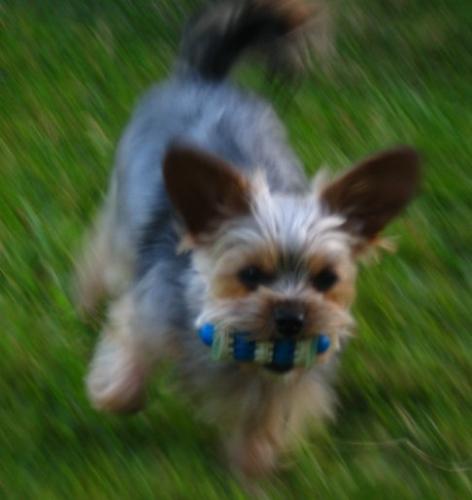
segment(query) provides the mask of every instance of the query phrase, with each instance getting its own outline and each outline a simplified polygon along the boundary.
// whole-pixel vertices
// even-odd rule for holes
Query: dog
[[[157,365],[170,360],[178,383],[193,402],[199,415],[219,429],[230,466],[245,477],[256,477],[272,471],[282,454],[301,438],[308,423],[333,417],[335,407],[333,381],[339,357],[355,327],[349,308],[353,304],[358,261],[379,244],[381,230],[405,208],[417,191],[420,178],[420,155],[411,147],[402,146],[372,155],[333,180],[318,175],[309,183],[299,160],[289,146],[284,129],[271,106],[262,99],[229,83],[227,75],[242,55],[254,48],[266,52],[273,68],[282,68],[280,54],[295,53],[294,46],[313,16],[313,8],[299,1],[254,0],[215,4],[191,21],[184,34],[180,55],[169,79],[153,88],[141,100],[119,144],[108,193],[78,265],[78,300],[80,309],[91,313],[105,296],[110,300],[108,315],[85,382],[93,407],[117,413],[141,410],[145,401],[146,383]],[[231,359],[214,360],[211,349],[198,336],[199,327],[216,324],[231,337],[232,332],[248,332],[252,342],[276,345],[280,340],[309,341],[322,334],[329,339],[329,349],[307,366]]]

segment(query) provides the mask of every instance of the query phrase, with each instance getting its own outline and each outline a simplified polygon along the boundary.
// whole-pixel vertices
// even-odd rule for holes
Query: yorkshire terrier
[[[78,264],[78,298],[81,309],[91,312],[105,295],[112,299],[106,321],[87,376],[87,392],[96,409],[126,413],[143,407],[146,383],[158,363],[170,359],[180,382],[202,416],[219,428],[231,467],[248,477],[271,471],[282,451],[299,438],[308,421],[332,416],[335,400],[331,386],[338,358],[355,326],[349,310],[354,298],[357,261],[378,244],[380,231],[405,208],[417,190],[420,175],[418,154],[411,147],[400,147],[372,155],[332,181],[319,176],[310,184],[299,161],[288,145],[284,129],[271,106],[263,100],[230,84],[226,77],[241,55],[256,47],[270,56],[274,68],[280,68],[280,54],[296,54],[314,10],[299,0],[252,0],[214,4],[186,28],[178,61],[169,80],[149,90],[136,109],[120,143],[106,201],[91,234],[90,242]],[[206,325],[226,333],[226,339],[245,331],[249,344],[270,346],[264,357],[216,359],[197,331]],[[282,340],[290,347],[322,336],[329,339],[329,349],[305,365],[270,358]]]

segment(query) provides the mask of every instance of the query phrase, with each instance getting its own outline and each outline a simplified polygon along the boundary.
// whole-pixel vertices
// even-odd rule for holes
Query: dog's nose
[[[301,310],[287,306],[280,306],[275,308],[274,313],[274,318],[278,332],[285,337],[293,337],[300,333],[304,324],[305,315]]]

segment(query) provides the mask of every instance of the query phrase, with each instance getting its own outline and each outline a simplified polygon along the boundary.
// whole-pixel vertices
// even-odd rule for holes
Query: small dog
[[[349,311],[354,298],[357,261],[378,243],[379,231],[405,208],[416,192],[420,176],[418,153],[406,146],[373,155],[333,181],[318,178],[310,185],[297,158],[287,145],[284,129],[268,103],[231,85],[225,78],[241,54],[257,46],[272,55],[294,52],[292,42],[311,18],[312,9],[299,1],[255,0],[217,4],[192,21],[185,33],[180,56],[170,80],[154,88],[141,101],[121,141],[106,201],[78,266],[79,306],[90,312],[104,295],[112,298],[107,319],[87,377],[88,394],[95,408],[116,412],[140,410],[144,402],[145,385],[155,366],[163,360],[172,360],[180,382],[202,416],[220,429],[231,466],[246,476],[256,476],[273,469],[281,452],[298,438],[309,420],[333,416],[334,398],[331,387],[337,359],[355,325]],[[330,348],[308,367],[229,360],[215,361],[197,333],[199,326],[208,323],[221,326],[228,332],[248,332],[255,342],[270,342],[279,339],[310,339],[323,332],[330,340]],[[280,58],[270,60],[280,68]]]

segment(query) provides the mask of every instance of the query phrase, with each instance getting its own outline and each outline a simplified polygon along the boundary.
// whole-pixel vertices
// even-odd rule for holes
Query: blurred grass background
[[[138,96],[154,81],[168,74],[183,17],[196,1],[3,0],[0,6],[0,382],[0,497],[24,499],[103,498],[244,498],[244,494],[219,461],[214,436],[168,388],[165,380],[155,382],[149,407],[139,416],[122,418],[97,414],[89,408],[81,383],[97,332],[79,322],[70,300],[71,261],[85,227],[89,223],[105,189],[116,143]],[[292,459],[291,467],[264,485],[270,498],[396,499],[401,498],[472,498],[472,226],[472,3],[467,0],[335,0],[337,51],[328,71],[312,73],[288,99],[263,79],[262,71],[242,70],[239,77],[274,101],[297,150],[310,172],[323,164],[340,169],[372,151],[401,142],[414,144],[424,153],[425,177],[421,195],[407,214],[388,231],[399,236],[400,252],[363,271],[356,310],[360,333],[346,353],[339,378],[340,409],[338,419],[324,432],[314,435]]]

